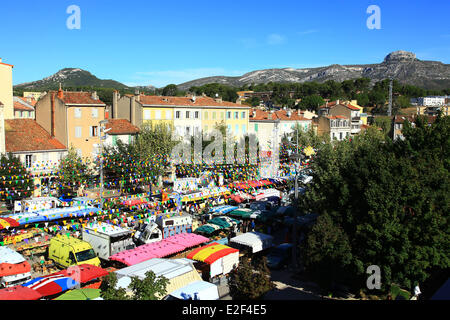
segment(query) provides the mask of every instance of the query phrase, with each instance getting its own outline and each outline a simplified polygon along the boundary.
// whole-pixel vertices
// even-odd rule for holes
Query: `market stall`
[[[238,266],[239,262],[239,250],[225,245],[214,242],[214,243],[198,248],[194,250],[187,255],[187,258],[198,261],[203,262],[209,265],[210,274],[210,278],[222,274],[226,274]]]
[[[273,236],[256,232],[248,232],[230,239],[229,244],[232,247],[241,250],[249,250],[252,254],[269,248],[273,246]]]

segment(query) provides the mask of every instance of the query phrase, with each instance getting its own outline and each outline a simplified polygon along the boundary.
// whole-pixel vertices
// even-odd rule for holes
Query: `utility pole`
[[[106,129],[105,128],[106,123],[108,123],[108,120],[101,120],[100,123],[100,207],[103,212],[103,201],[104,203],[103,194],[104,187],[103,166],[104,157],[103,152],[103,142],[107,137],[106,133],[110,131],[111,129],[112,128]]]
[[[393,85],[393,81],[394,80],[390,79],[389,90],[389,99],[388,112],[387,110],[388,116],[390,116],[392,115],[392,95]]]

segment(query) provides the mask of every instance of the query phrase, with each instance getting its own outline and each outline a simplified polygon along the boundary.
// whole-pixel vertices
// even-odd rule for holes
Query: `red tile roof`
[[[36,105],[37,101],[33,98],[22,97],[18,97],[18,98],[31,105],[34,107]]]
[[[34,108],[27,106],[24,104],[18,101],[14,101],[14,110],[21,111],[34,111]]]
[[[265,111],[258,109],[252,109],[250,112],[250,120],[273,120],[294,121],[309,121],[312,119],[308,119],[302,116],[303,115],[298,115],[298,111],[291,111],[291,115],[289,116],[287,115],[288,111],[286,110],[280,110],[276,111],[271,114],[269,111]],[[254,112],[256,112],[255,116],[253,116]]]
[[[105,105],[105,103],[100,100],[101,99],[95,100],[93,99],[92,94],[91,92],[75,92],[63,91],[63,96],[61,100],[66,104],[75,104],[96,105]],[[56,91],[52,91],[48,93],[55,93],[56,97],[57,97],[58,92]]]
[[[319,107],[319,109],[328,108],[332,108],[338,105],[341,105],[348,108],[349,109],[355,111],[359,111],[360,109],[354,106],[349,103],[341,103],[337,104],[337,101],[330,101],[332,102],[328,102],[328,104],[323,105]]]
[[[170,106],[190,106],[194,107],[199,106],[224,107],[228,107],[251,108],[247,106],[225,101],[219,102],[212,98],[208,97],[196,97],[195,102],[189,97],[183,97],[161,96],[155,96],[139,95],[139,102],[144,105]]]
[[[56,139],[51,137],[50,134],[33,119],[10,119],[5,121],[5,136],[6,152],[34,151],[49,150],[66,150],[67,148],[60,142]]]
[[[124,119],[109,119],[107,124],[105,125],[106,129],[112,128],[111,129],[107,134],[113,135],[132,134],[136,134],[139,132],[139,128],[130,123],[128,120]]]

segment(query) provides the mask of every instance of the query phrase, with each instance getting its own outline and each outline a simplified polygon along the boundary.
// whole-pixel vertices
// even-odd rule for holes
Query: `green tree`
[[[300,105],[300,106],[309,110],[317,112],[319,106],[323,105],[325,102],[319,95],[313,94],[315,95],[311,95],[307,96],[301,100]]]
[[[450,266],[450,232],[448,225],[450,198],[449,154],[450,146],[450,121],[448,117],[438,117],[431,126],[419,117],[414,128],[406,122],[404,129],[405,140],[392,141],[376,130],[370,130],[350,140],[323,147],[315,158],[312,166],[314,180],[298,203],[302,211],[309,212],[313,211],[321,215],[328,214],[332,222],[326,230],[342,230],[348,239],[351,249],[351,261],[347,264],[347,256],[339,265],[350,277],[347,281],[356,291],[364,288],[367,277],[366,268],[371,265],[377,265],[382,269],[382,290],[387,290],[391,283],[397,283],[405,287],[410,287],[414,281],[424,282],[435,270],[444,270]],[[316,254],[322,249],[325,253],[330,247],[330,241],[325,241],[321,244],[315,241],[314,250],[304,252],[310,268],[323,267]],[[316,228],[309,237],[319,239],[325,233]]]
[[[10,203],[14,203],[14,201],[31,196],[34,189],[33,180],[25,167],[22,163],[19,158],[10,153],[6,154],[2,154],[0,160],[0,181],[3,181],[0,196],[1,201],[7,201]]]
[[[248,258],[243,258],[237,269],[230,274],[230,293],[234,299],[247,300],[253,300],[262,298],[267,292],[271,290],[274,286],[270,279],[270,273],[267,267],[265,259],[261,261],[258,261],[256,266],[251,264]]]
[[[178,87],[174,84],[170,84],[166,86],[165,86],[162,91],[162,95],[165,96],[177,96],[178,91]]]
[[[75,193],[77,188],[83,185],[87,185],[92,180],[93,172],[91,162],[87,157],[84,161],[78,154],[76,150],[71,146],[66,156],[60,161],[59,168],[59,180],[61,184],[61,192],[66,193]]]
[[[121,287],[117,289],[117,285],[118,281],[117,276],[115,272],[112,272],[103,278],[100,287],[100,297],[105,300],[130,300],[130,298],[127,294],[125,289]]]
[[[133,300],[157,300],[163,298],[166,294],[167,285],[169,284],[169,280],[163,276],[157,277],[153,271],[149,271],[145,273],[145,278],[142,280],[137,277],[132,277],[129,287],[133,295]]]

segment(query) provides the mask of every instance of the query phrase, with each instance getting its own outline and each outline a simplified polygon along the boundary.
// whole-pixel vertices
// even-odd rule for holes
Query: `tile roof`
[[[139,95],[139,102],[144,105],[170,106],[190,106],[194,107],[199,106],[224,107],[228,107],[251,108],[248,106],[239,104],[231,102],[225,101],[219,102],[212,98],[208,97],[196,97],[195,102],[193,101],[191,97],[183,97],[161,96],[157,96]]]
[[[5,122],[5,136],[6,152],[34,151],[49,150],[66,150],[67,148],[60,142],[56,139],[51,137],[50,134],[33,119],[7,119]]]
[[[290,116],[288,116],[288,111],[283,109],[284,110],[279,110],[272,113],[258,109],[253,109],[250,111],[250,115],[249,119],[252,120],[271,120],[294,121],[309,121],[312,119],[308,119],[302,116],[303,115],[298,115],[298,112],[294,110],[292,111]],[[256,112],[255,116],[252,115]]]
[[[100,100],[101,99],[95,100],[93,99],[92,94],[91,92],[75,92],[63,91],[63,96],[61,100],[66,104],[75,104],[96,105],[105,105],[105,103]],[[48,93],[55,93],[57,98],[58,92],[56,91],[51,91]]]
[[[351,110],[356,111],[360,111],[360,109],[354,106],[349,103],[346,102],[337,104],[337,101],[331,101],[326,104],[319,107],[319,109],[330,108],[332,108],[338,105],[340,105],[346,107]]]
[[[18,97],[16,98],[20,99],[34,107],[36,104],[37,102],[38,101],[33,98],[31,96],[30,98],[24,97]]]
[[[35,110],[33,106],[26,101],[25,101],[20,97],[14,97],[14,110],[23,111],[33,111]]]
[[[106,129],[112,128],[111,129],[107,134],[112,135],[133,134],[137,134],[139,132],[139,128],[135,126],[125,119],[108,119],[108,121],[105,125]]]

